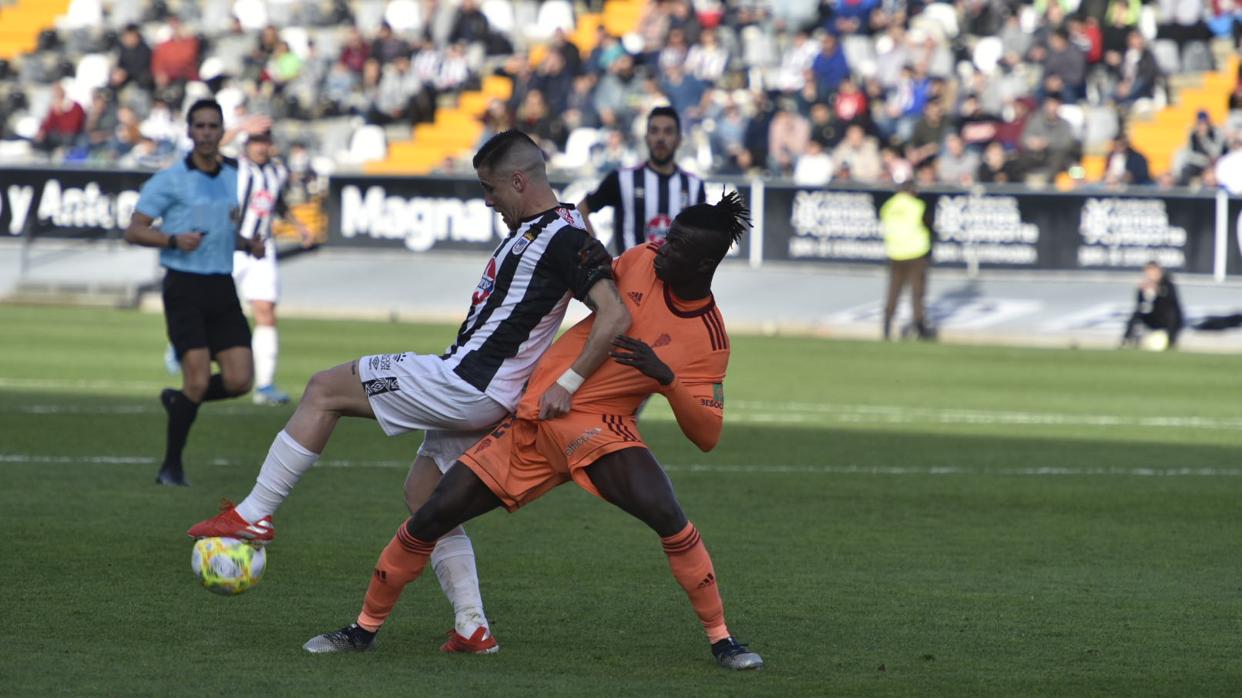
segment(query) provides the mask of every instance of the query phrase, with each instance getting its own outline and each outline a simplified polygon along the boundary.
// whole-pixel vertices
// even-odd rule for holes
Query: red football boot
[[[456,653],[492,654],[499,651],[498,641],[492,636],[487,628],[481,626],[468,638],[464,637],[454,629],[448,632],[449,639],[440,647],[441,652]]]
[[[221,499],[220,514],[200,522],[191,527],[186,533],[192,538],[228,537],[244,540],[258,544],[265,544],[274,540],[275,530],[270,515],[254,523],[249,523],[236,512],[234,504],[226,499]]]

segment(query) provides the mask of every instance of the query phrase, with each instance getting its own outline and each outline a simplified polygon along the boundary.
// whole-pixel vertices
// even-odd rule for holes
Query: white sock
[[[266,387],[273,384],[276,367],[278,351],[278,338],[276,326],[258,325],[254,329],[252,336],[252,350],[255,369],[255,387]]]
[[[475,557],[471,542],[463,531],[440,538],[431,555],[430,560],[443,591],[454,607],[456,631],[464,637],[470,638],[478,628],[488,626],[482,604]]]
[[[282,430],[275,438],[251,492],[236,508],[237,513],[250,524],[273,514],[295,486],[303,473],[310,469],[319,457],[296,442],[286,431]]]

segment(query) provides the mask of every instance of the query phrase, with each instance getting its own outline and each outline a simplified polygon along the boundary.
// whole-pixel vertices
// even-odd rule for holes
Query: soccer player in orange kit
[[[723,424],[723,386],[730,344],[710,286],[718,264],[749,225],[749,212],[733,192],[714,205],[701,204],[683,210],[674,221],[666,240],[634,247],[613,262],[617,285],[633,319],[627,335],[615,338],[612,358],[585,380],[570,368],[592,328],[594,317],[584,319],[557,341],[542,358],[515,413],[466,452],[447,472],[427,502],[403,524],[381,554],[356,623],[310,639],[303,648],[314,653],[368,650],[405,586],[421,575],[438,538],[466,521],[501,506],[512,512],[570,479],[646,523],[660,536],[674,576],[685,591],[705,630],[718,665],[733,669],[759,669],[763,659],[733,638],[727,628],[712,562],[696,528],[689,522],[674,494],[671,482],[639,435],[635,413],[649,394],[659,392],[669,400],[681,430],[704,452],[716,446]],[[573,394],[570,412],[552,420],[541,414],[538,398],[552,384],[559,384]]]

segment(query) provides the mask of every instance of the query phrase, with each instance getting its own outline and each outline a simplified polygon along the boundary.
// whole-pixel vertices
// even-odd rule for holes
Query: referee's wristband
[[[572,395],[576,392],[585,380],[585,377],[580,375],[571,368],[565,371],[555,382]]]

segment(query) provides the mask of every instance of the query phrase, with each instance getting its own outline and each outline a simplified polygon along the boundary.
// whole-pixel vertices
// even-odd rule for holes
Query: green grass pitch
[[[400,487],[419,437],[385,438],[373,422],[343,422],[323,457],[276,517],[279,534],[260,587],[235,599],[215,596],[198,587],[189,570],[188,525],[214,512],[220,496],[243,497],[291,408],[256,407],[246,399],[204,406],[186,452],[191,489],[160,489],[151,483],[162,450],[164,418],[155,396],[164,385],[162,318],[133,312],[0,307],[0,511],[6,538],[0,557],[0,607],[6,635],[0,655],[0,695],[602,695],[1219,696],[1242,694],[1242,360],[1234,356],[1040,350],[734,337],[724,435],[716,451],[703,455],[681,437],[663,400],[652,401],[641,427],[714,556],[730,627],[766,659],[766,670],[742,676],[717,669],[685,596],[672,579],[657,539],[639,523],[569,484],[517,514],[492,513],[468,525],[478,555],[485,603],[503,650],[495,657],[446,656],[436,652],[452,615],[432,575],[410,586],[372,654],[310,657],[299,648],[308,637],[349,623],[357,612],[374,559],[404,516]],[[450,327],[297,320],[283,322],[279,383],[296,392],[312,372],[366,353],[441,350],[452,339]]]

